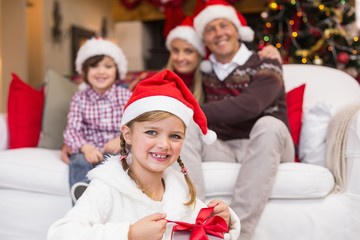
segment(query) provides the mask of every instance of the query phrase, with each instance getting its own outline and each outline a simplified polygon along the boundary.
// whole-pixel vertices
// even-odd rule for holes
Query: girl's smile
[[[155,121],[135,122],[131,128],[124,126],[122,130],[124,138],[129,145],[131,145],[132,161],[132,171],[138,176],[143,176],[145,172],[149,172],[162,173],[168,167],[176,161],[180,154],[181,147],[185,136],[185,127],[183,122],[177,116],[170,116],[163,119]]]

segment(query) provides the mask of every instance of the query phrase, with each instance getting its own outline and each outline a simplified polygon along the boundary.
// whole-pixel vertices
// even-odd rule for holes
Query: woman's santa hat
[[[227,2],[223,0],[210,0],[206,2],[204,9],[197,14],[194,19],[194,27],[196,31],[201,36],[203,36],[204,29],[208,23],[216,19],[224,18],[227,19],[233,23],[237,29],[239,33],[239,37],[242,41],[249,42],[253,41],[254,37],[254,32],[247,24],[245,17],[239,12],[231,5]]]
[[[82,65],[88,58],[93,57],[99,55],[105,55],[111,57],[115,62],[117,66],[118,72],[121,79],[125,79],[125,74],[126,76],[127,70],[128,62],[121,48],[115,44],[108,40],[100,38],[91,38],[82,45],[78,51],[75,63],[76,71],[80,74],[82,74]]]
[[[143,80],[137,85],[132,94],[132,95],[125,106],[122,118],[121,125],[122,126],[144,113],[157,110],[164,111],[174,114],[182,120],[186,126],[188,126],[192,118],[200,128],[203,135],[202,138],[206,144],[210,144],[216,141],[216,133],[207,128],[207,118],[194,97],[181,78],[179,78],[176,74],[169,70],[164,70],[147,79]]]
[[[176,27],[170,31],[166,39],[166,46],[169,51],[171,48],[171,44],[174,39],[179,39],[184,40],[194,47],[199,53],[202,57],[204,57],[206,52],[205,47],[200,36],[197,33],[193,27],[193,17],[188,16],[184,19],[179,26]]]

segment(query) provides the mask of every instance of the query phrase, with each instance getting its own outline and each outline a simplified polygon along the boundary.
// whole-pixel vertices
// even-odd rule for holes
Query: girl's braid
[[[127,151],[126,147],[126,143],[124,138],[122,134],[120,136],[120,158],[123,169],[126,170],[130,167],[129,166],[127,162],[128,151]]]
[[[184,204],[187,206],[193,205],[195,203],[196,197],[196,190],[189,176],[188,175],[187,170],[179,155],[177,161],[181,169],[181,171],[184,175],[185,179],[189,189],[189,194],[190,200],[186,203]]]

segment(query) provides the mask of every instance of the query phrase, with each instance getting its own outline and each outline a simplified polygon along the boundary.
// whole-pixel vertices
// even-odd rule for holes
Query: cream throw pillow
[[[325,150],[327,129],[333,114],[331,104],[320,102],[315,105],[303,113],[301,133],[300,132],[299,153],[299,158],[301,162],[325,166],[325,160],[326,154]]]

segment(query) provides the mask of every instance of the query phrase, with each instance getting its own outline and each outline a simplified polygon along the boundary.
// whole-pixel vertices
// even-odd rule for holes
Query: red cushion
[[[305,84],[303,84],[296,88],[295,88],[288,92],[286,97],[288,114],[289,124],[290,130],[295,146],[296,151],[295,162],[299,162],[297,151],[299,143],[302,119],[303,109],[302,107],[303,103],[303,99],[305,88]]]
[[[9,136],[9,148],[36,147],[38,144],[41,128],[41,124],[44,101],[44,89],[36,90],[24,82],[16,75],[12,72],[12,80],[9,87],[8,104],[8,108],[7,112],[8,116]]]

